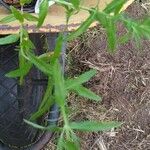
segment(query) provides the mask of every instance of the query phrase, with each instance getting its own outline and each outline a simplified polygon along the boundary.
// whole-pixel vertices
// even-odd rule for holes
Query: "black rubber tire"
[[[33,67],[28,75],[25,79],[25,83],[24,86],[19,86],[18,81],[17,79],[9,78],[5,77],[5,74],[11,70],[16,69],[18,66],[18,52],[14,50],[16,45],[12,46],[2,47],[0,47],[0,103],[0,138],[1,142],[8,146],[11,150],[16,149],[23,150],[28,148],[26,147],[30,147],[35,143],[42,137],[43,133],[40,131],[24,123],[23,119],[26,118],[28,119],[31,115],[32,113],[36,111],[42,99],[45,89],[47,81],[46,77],[39,71],[34,67]],[[43,49],[43,44],[41,38],[40,40],[40,35],[35,37],[34,38],[33,42],[35,42],[37,48],[36,49],[36,53],[41,54]],[[58,118],[58,109],[56,106],[53,108],[53,112],[50,112],[49,117],[50,123],[56,123],[56,122]],[[42,118],[37,122],[41,124],[45,120]],[[3,147],[2,150],[3,150],[7,149]]]

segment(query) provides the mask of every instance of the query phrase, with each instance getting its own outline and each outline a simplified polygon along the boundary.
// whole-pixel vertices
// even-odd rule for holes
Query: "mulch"
[[[93,91],[102,96],[102,103],[97,103],[93,102],[80,97],[74,94],[70,94],[69,99],[69,104],[72,111],[70,115],[70,120],[89,120],[110,121],[114,120],[122,122],[123,124],[120,128],[112,130],[108,132],[90,133],[78,133],[79,138],[80,136],[82,150],[150,150],[150,41],[146,40],[141,41],[142,44],[140,48],[137,47],[132,39],[127,43],[122,45],[118,45],[116,53],[112,55],[113,54],[108,53],[107,42],[107,38],[104,29],[99,26],[98,27],[91,29],[87,32],[81,37],[72,42],[68,46],[68,50],[66,72],[67,76],[76,76],[89,69],[93,68],[97,70],[97,75],[88,82],[85,86],[89,87]],[[126,12],[134,19],[139,19],[148,13],[146,9],[137,1],[128,8]],[[121,24],[118,24],[118,35],[124,34],[125,30]],[[47,149],[55,149],[55,144],[52,142],[48,144]],[[55,136],[54,139],[55,142]]]
[[[80,133],[79,135],[82,140],[82,150],[106,150],[150,150],[150,41],[146,40],[141,41],[142,44],[140,48],[137,47],[132,39],[127,44],[119,45],[115,54],[111,54],[107,52],[107,38],[105,32],[105,30],[100,27],[95,28],[90,30],[86,33],[80,38],[69,44],[69,51],[68,58],[69,62],[68,73],[70,76],[74,76],[92,68],[96,69],[98,72],[96,76],[85,85],[95,92],[103,97],[102,103],[98,104],[90,101],[86,101],[82,98],[75,96],[77,95],[72,96],[70,101],[72,109],[77,111],[73,115],[72,119],[79,120],[87,119],[94,120],[102,120],[100,121],[109,120],[115,120],[123,122],[122,127],[118,129],[114,129],[110,132],[96,133]],[[138,19],[142,18],[147,12],[138,2],[136,2],[127,9],[127,13],[133,18]],[[120,23],[118,26],[118,35],[124,33],[124,29]]]

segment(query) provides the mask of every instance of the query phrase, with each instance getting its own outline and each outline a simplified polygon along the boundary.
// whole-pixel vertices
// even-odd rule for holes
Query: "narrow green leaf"
[[[21,12],[14,7],[12,6],[10,6],[11,11],[16,19],[19,20],[22,24],[24,20],[23,14],[21,14]]]
[[[93,22],[95,20],[95,16],[97,12],[96,9],[95,11],[91,13],[89,17],[83,22],[77,30],[73,32],[69,35],[68,35],[67,39],[68,41],[72,40],[76,38],[86,31]]]
[[[150,16],[149,15],[145,17],[144,18],[141,24],[146,26],[150,26]]]
[[[142,34],[140,34],[140,33],[134,26],[133,28],[133,35],[132,33],[133,37],[134,41],[135,39],[135,43],[138,49],[139,48],[141,47],[141,40]]]
[[[95,17],[96,21],[97,20],[105,29],[107,25],[108,15],[106,13],[102,12],[97,12],[96,16]]]
[[[79,150],[75,143],[71,141],[65,141],[64,144],[65,150]]]
[[[146,16],[142,21],[141,23],[140,23],[136,26],[138,31],[139,31],[139,34],[142,35],[143,39],[144,38],[150,39],[150,21],[149,17]]]
[[[65,87],[66,89],[70,89],[77,86],[82,84],[88,81],[95,75],[97,71],[95,70],[92,70],[88,71],[84,73],[78,77],[74,79],[69,79],[65,81]]]
[[[0,23],[4,23],[3,24],[12,22],[16,20],[16,19],[13,14],[11,14],[5,17],[0,20]]]
[[[66,24],[69,24],[69,21],[72,15],[74,14],[75,10],[73,8],[65,7],[66,9]]]
[[[75,86],[77,87],[73,87],[72,90],[78,93],[78,95],[82,96],[89,99],[97,101],[101,101],[101,97],[97,95],[93,92],[86,88],[82,86]]]
[[[132,27],[136,25],[135,21],[124,14],[124,15],[121,16],[120,19],[124,24],[125,26],[128,30],[128,31],[132,31]]]
[[[47,100],[45,106],[44,104],[41,108],[37,109],[39,110],[32,114],[32,116],[30,118],[31,121],[35,121],[36,120],[50,110],[50,108],[52,105],[53,104],[54,104],[53,98],[50,96]]]
[[[28,56],[27,56],[30,62],[32,63],[40,70],[44,73],[48,75],[52,75],[52,67],[48,64],[46,63],[42,60],[35,56],[31,53],[28,53]]]
[[[80,147],[80,138],[78,137],[77,136],[73,131],[71,134],[71,138],[74,143],[76,146],[78,150],[82,149]]]
[[[65,105],[66,92],[65,90],[64,83],[64,79],[62,74],[60,65],[58,61],[55,61],[53,68],[53,72],[54,86],[55,88],[54,89],[55,99],[58,105],[61,106]]]
[[[145,38],[149,40],[150,38],[150,28],[145,26],[140,32],[139,30],[139,34],[141,34],[141,38],[145,39]]]
[[[46,128],[47,131],[50,131],[53,132],[51,131],[56,132],[61,132],[62,130],[62,128],[60,127],[58,127],[54,125],[50,125],[47,127]]]
[[[27,63],[23,65],[23,67],[12,71],[6,74],[5,76],[8,77],[14,78],[23,76],[27,75],[27,74],[30,70],[32,66],[32,64],[31,63]]]
[[[56,41],[56,45],[54,51],[54,53],[51,59],[52,65],[55,61],[55,60],[59,58],[61,53],[63,43],[64,39],[63,41],[63,35],[61,34],[59,34],[59,36]]]
[[[2,38],[0,38],[0,45],[5,45],[17,42],[19,39],[19,35],[17,34],[11,34],[13,35],[9,35]]]
[[[31,0],[20,0],[20,3],[22,6],[26,4],[29,4],[33,1]]]
[[[31,40],[27,37],[23,37],[21,44],[20,42],[20,47],[22,47],[22,49],[26,52],[32,52],[33,49],[35,49],[35,47]]]
[[[54,99],[52,95],[53,83],[52,85],[52,80],[49,76],[48,80],[48,84],[43,98],[41,103],[40,104],[39,109],[38,107],[38,111],[37,111],[33,114],[32,115],[30,118],[31,121],[35,121],[35,120],[43,115],[48,111],[49,111],[51,106],[53,105],[54,101]]]
[[[62,132],[58,140],[57,145],[57,150],[64,150],[64,139],[63,134]]]
[[[123,6],[127,1],[128,0],[114,0],[109,4],[107,6],[104,10],[104,12],[108,14],[113,13],[115,13],[115,15],[118,14]]]
[[[25,19],[29,21],[33,21],[34,22],[38,21],[38,18],[37,17],[30,14],[31,13],[25,13],[25,11],[23,15],[24,19]]]
[[[41,4],[40,3],[39,14],[39,18],[37,26],[38,28],[41,27],[47,15],[48,9],[48,0],[43,0]]]
[[[44,96],[40,105],[39,108],[40,109],[44,107],[46,104],[48,107],[48,101],[47,103],[48,99],[52,98],[51,99],[51,104],[50,102],[49,106],[50,104],[49,109],[50,107],[53,103],[52,93],[53,89],[53,87],[52,78],[50,77],[48,77],[48,82],[46,90]]]
[[[25,37],[28,41],[29,39],[29,34],[27,30],[22,26],[21,29],[21,31],[23,35],[22,35],[25,40]],[[20,32],[20,34],[21,34],[21,33]]]
[[[62,129],[58,127],[53,125],[45,127],[32,122],[25,119],[24,118],[24,122],[35,128],[43,130],[52,131],[61,131]]]
[[[35,128],[43,130],[46,130],[46,127],[42,126],[32,122],[25,119],[24,118],[24,122]]]
[[[80,4],[80,0],[70,0],[70,1],[76,9],[78,9]]]
[[[123,123],[115,122],[104,122],[88,121],[85,121],[81,122],[74,122],[70,123],[70,127],[75,130],[86,131],[92,132],[103,131],[109,130],[116,127],[120,127],[122,124]]]
[[[120,18],[120,15],[112,16],[105,14],[107,13],[102,12],[98,12],[96,15],[95,19],[106,29],[108,42],[108,46],[109,50],[111,53],[115,51],[116,49],[117,43],[116,28],[116,24],[117,20],[121,19]]]
[[[107,36],[109,47],[110,52],[113,53],[116,49],[117,42],[116,44],[117,41],[116,32],[116,26],[114,21],[112,20],[114,19],[108,19],[107,24],[106,31],[107,29]]]
[[[129,41],[131,36],[131,33],[129,32],[120,37],[119,38],[117,42],[117,43],[122,44],[123,44]]]
[[[39,56],[38,58],[44,61],[45,62],[50,63],[50,61],[53,55],[53,52],[46,52],[40,55]]]
[[[143,18],[143,21],[134,21],[134,20],[129,18],[126,16],[122,16],[121,19],[124,24],[128,30],[131,35],[132,39],[136,42],[136,45],[139,49],[141,46],[141,39],[143,38],[150,39],[150,22],[148,18],[147,20],[147,16],[144,20]]]

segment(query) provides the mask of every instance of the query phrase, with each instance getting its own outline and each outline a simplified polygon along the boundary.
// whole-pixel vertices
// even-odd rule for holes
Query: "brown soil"
[[[85,100],[73,94],[69,97],[72,110],[71,119],[76,120],[81,120],[85,119],[94,120],[117,120],[123,122],[122,128],[117,129],[113,129],[109,132],[91,133],[79,133],[82,142],[81,145],[83,150],[150,150],[150,41],[142,40],[142,45],[140,49],[138,49],[133,41],[129,41],[127,44],[119,45],[116,53],[112,55],[107,52],[107,45],[105,32],[100,26],[89,31],[80,38],[73,42],[69,44],[68,67],[67,71],[70,76],[74,76],[81,73],[90,68],[94,68],[98,71],[97,75],[91,81],[86,84],[92,90],[103,97],[102,102],[98,104],[90,101]],[[132,6],[128,8],[127,12],[134,18],[140,18],[148,11],[141,6],[137,1]],[[118,33],[120,34],[124,32],[122,25],[118,25]],[[55,149],[53,144],[50,143],[47,149]]]

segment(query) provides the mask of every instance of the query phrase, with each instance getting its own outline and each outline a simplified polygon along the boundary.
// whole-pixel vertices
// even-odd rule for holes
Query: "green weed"
[[[60,136],[58,140],[57,150],[79,150],[80,148],[79,140],[75,133],[77,130],[85,132],[94,132],[108,130],[115,127],[118,127],[122,124],[118,122],[107,122],[91,121],[73,122],[69,119],[69,115],[67,111],[68,107],[67,102],[67,95],[71,92],[75,92],[79,95],[91,100],[93,100],[97,102],[101,102],[101,97],[97,95],[82,85],[90,79],[96,74],[96,70],[91,70],[82,74],[78,77],[73,79],[65,79],[62,73],[60,64],[59,59],[61,55],[62,43],[65,41],[69,41],[73,40],[82,34],[87,31],[87,30],[93,22],[97,21],[106,29],[109,51],[110,53],[114,53],[116,49],[118,42],[122,43],[126,42],[130,39],[135,40],[138,46],[141,38],[150,38],[150,21],[149,17],[145,17],[142,21],[136,21],[130,18],[125,14],[120,12],[121,8],[126,2],[126,0],[114,0],[102,11],[99,10],[98,7],[92,8],[87,8],[80,5],[80,0],[50,0],[59,5],[63,6],[66,10],[66,27],[67,29],[67,24],[72,15],[78,13],[82,10],[89,12],[89,17],[82,23],[78,29],[70,33],[66,36],[60,34],[57,40],[56,45],[54,52],[49,57],[47,53],[40,56],[36,56],[33,51],[34,47],[33,43],[30,41],[28,33],[24,27],[24,20],[33,21],[37,23],[37,28],[41,27],[46,17],[48,10],[48,0],[43,0],[40,6],[39,16],[37,17],[29,13],[23,12],[23,8],[24,4],[30,2],[27,0],[21,0],[20,2],[22,9],[18,10],[12,6],[11,9],[11,14],[1,20],[0,19],[0,23],[8,23],[17,20],[20,22],[20,31],[18,34],[10,35],[0,39],[0,45],[3,45],[13,43],[20,39],[19,60],[19,68],[16,70],[10,72],[5,76],[10,77],[20,77],[20,85],[24,84],[24,78],[29,72],[33,65],[35,66],[47,76],[48,80],[47,88],[42,102],[39,107],[38,111],[33,114],[29,120],[24,120],[25,122],[34,127],[43,130],[60,132]],[[36,124],[36,119],[40,117],[46,113],[55,102],[60,108],[60,114],[63,119],[63,126],[52,125],[48,126],[43,126]],[[118,22],[122,22],[127,29],[127,33],[121,37],[117,41],[116,26]],[[43,56],[47,58],[48,59],[43,59]],[[54,89],[54,92],[51,90]]]

